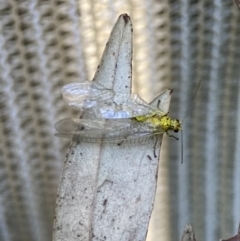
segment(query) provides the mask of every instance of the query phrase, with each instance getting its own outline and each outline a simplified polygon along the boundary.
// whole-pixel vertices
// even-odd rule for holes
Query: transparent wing
[[[62,92],[63,98],[68,104],[70,106],[80,109],[90,108],[94,106],[110,99],[113,97],[114,93],[111,89],[107,89],[101,85],[91,81],[86,81],[84,82],[76,82],[70,83],[64,86],[63,85]]]
[[[133,142],[143,141],[150,137],[154,135],[163,133],[165,131],[157,130],[152,126],[141,123],[128,119],[115,120],[113,119],[108,120],[90,119],[73,119],[70,118],[61,120],[55,124],[55,127],[58,132],[55,136],[71,138],[74,136],[74,140],[79,140],[87,142],[98,142],[101,140],[104,142],[109,142],[113,143],[121,141],[129,141]]]
[[[147,115],[153,113],[157,113],[161,115],[167,114],[160,110],[152,107],[137,95],[133,94],[118,93],[108,89],[106,89],[102,86],[94,82],[88,81],[84,81],[86,82],[72,83],[68,84],[63,87],[63,98],[69,105],[82,110],[87,109],[88,116],[99,118],[111,119],[126,118],[130,118],[138,116]]]
[[[138,95],[134,94],[115,93],[112,98],[102,104],[100,104],[101,102],[94,106],[90,109],[88,111],[89,114],[98,118],[112,119],[125,118],[130,118],[138,116],[147,115],[148,115],[154,112],[157,112],[162,115],[162,113],[160,113],[158,109],[152,107],[142,100]]]
[[[102,133],[111,132],[115,130],[117,128],[121,130],[131,128],[131,121],[130,119],[116,120],[94,119],[81,119],[68,118],[58,121],[55,125],[55,127],[57,131],[67,133],[77,134],[78,132],[89,131],[98,131]]]

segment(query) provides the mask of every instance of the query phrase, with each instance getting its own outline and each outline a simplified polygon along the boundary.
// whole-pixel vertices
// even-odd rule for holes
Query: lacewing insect
[[[169,131],[177,132],[181,130],[181,122],[177,119],[171,119],[165,109],[164,102],[159,104],[158,108],[153,107],[140,98],[137,94],[127,94],[115,92],[111,89],[107,89],[103,86],[94,82],[88,81],[84,82],[78,82],[65,85],[62,90],[64,99],[68,104],[70,106],[84,111],[86,119],[73,119],[69,118],[61,120],[55,124],[55,127],[58,132],[56,135],[61,137],[76,138],[83,141],[90,142],[97,142],[100,140],[104,142],[112,142],[114,143],[122,141],[138,142],[147,140],[150,137],[165,133],[169,136],[177,139],[176,137],[169,134]],[[166,90],[162,95],[166,94],[170,90]]]

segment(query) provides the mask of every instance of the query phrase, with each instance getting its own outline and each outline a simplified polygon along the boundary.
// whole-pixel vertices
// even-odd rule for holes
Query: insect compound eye
[[[175,133],[179,132],[177,131],[179,130],[174,130]]]

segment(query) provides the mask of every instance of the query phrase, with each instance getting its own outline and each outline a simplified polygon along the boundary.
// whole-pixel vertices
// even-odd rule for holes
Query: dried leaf
[[[231,238],[224,240],[219,240],[222,241],[240,241],[240,225],[239,223],[238,234],[237,235]]]
[[[239,9],[240,9],[240,0],[234,0]]]
[[[192,226],[188,224],[188,226],[187,224],[184,230],[183,235],[181,239],[181,241],[196,241],[194,232],[193,231]]]
[[[155,137],[147,142],[141,143],[137,143],[133,145],[125,143],[119,145],[113,144],[74,142],[70,148],[65,164],[58,193],[56,208],[56,217],[54,225],[54,229],[53,240],[69,241],[78,240],[84,241],[97,240],[131,241],[140,240],[145,240],[149,221],[152,212],[156,189],[159,158],[159,153],[161,138]],[[119,18],[112,32],[106,47],[98,69],[93,80],[99,83],[118,92],[130,93],[131,89],[132,67],[131,68],[132,52],[132,27],[130,19],[127,14],[123,14]],[[157,105],[157,102],[163,101],[166,110],[169,107],[171,90],[167,90],[152,102],[151,105]]]

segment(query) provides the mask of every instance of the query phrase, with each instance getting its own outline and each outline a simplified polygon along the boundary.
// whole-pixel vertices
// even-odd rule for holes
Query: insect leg
[[[156,152],[156,150],[158,139],[157,137],[156,139],[153,150],[154,158],[156,158],[157,157]]]
[[[183,164],[183,135],[181,130],[181,164]]]
[[[170,137],[175,138],[173,139],[179,140],[179,138],[175,137],[177,136],[171,135],[166,131],[167,136]]]

